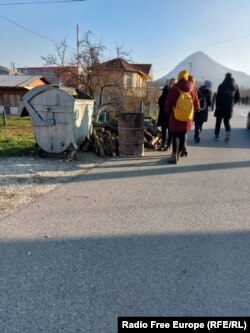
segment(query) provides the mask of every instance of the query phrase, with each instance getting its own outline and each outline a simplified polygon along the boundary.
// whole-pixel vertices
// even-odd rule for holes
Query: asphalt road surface
[[[232,134],[230,142],[224,143],[225,130],[222,125],[220,142],[212,141],[215,121],[213,113],[209,112],[209,121],[204,126],[201,142],[197,144],[193,142],[193,132],[189,133],[188,144],[189,156],[182,158],[179,165],[167,164],[169,153],[147,150],[143,158],[115,158],[107,160],[77,178],[4,219],[0,223],[0,333],[54,332],[117,333],[117,316],[250,316],[250,131],[246,129],[247,107],[236,107],[232,121]]]

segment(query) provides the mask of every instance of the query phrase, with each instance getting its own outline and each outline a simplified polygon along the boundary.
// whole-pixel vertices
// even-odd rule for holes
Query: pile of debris
[[[92,151],[96,152],[99,156],[103,157],[108,156],[119,156],[118,131],[118,120],[116,117],[112,122],[108,122],[104,123],[93,122],[93,132],[90,139],[86,139],[81,143],[80,149],[84,151]],[[157,127],[150,121],[145,120],[144,125],[144,147],[150,148],[156,150],[161,144],[161,130]]]

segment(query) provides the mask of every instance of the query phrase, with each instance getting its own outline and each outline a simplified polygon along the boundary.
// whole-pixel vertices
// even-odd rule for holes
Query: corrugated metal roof
[[[0,75],[0,87],[15,87],[24,88],[26,87],[33,82],[39,79],[42,79],[46,84],[47,82],[47,80],[43,78],[45,77],[39,76],[34,76],[16,75]]]

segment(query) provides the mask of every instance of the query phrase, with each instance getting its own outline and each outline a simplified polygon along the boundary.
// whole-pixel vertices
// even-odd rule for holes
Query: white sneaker
[[[219,141],[219,136],[217,135],[215,135],[213,139],[215,141]]]

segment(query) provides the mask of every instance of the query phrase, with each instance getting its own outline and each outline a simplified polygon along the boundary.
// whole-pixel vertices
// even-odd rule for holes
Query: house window
[[[132,87],[133,82],[132,77],[127,77],[126,80],[126,87],[127,89],[131,89]]]

